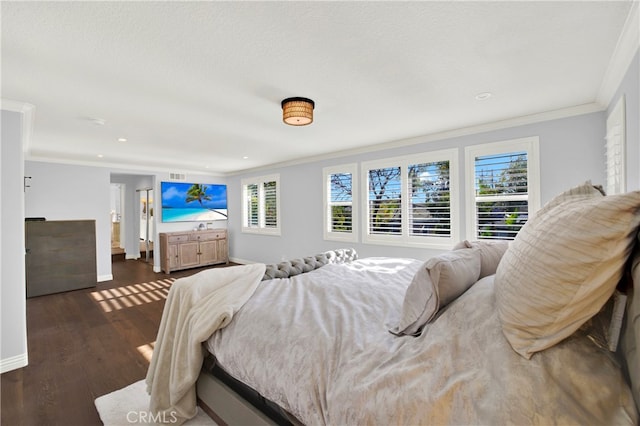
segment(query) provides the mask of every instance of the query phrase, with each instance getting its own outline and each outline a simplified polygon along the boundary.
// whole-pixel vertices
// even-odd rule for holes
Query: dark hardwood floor
[[[1,409],[0,424],[6,425],[101,425],[93,399],[145,378],[151,352],[156,336],[166,296],[173,279],[197,273],[201,268],[175,272],[170,275],[153,272],[151,265],[135,260],[113,262],[113,281],[100,283],[94,288],[27,299],[27,333],[29,366],[1,374]]]

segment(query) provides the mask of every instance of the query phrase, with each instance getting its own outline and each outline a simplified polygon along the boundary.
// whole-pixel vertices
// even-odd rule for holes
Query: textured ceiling
[[[35,123],[27,158],[162,170],[225,173],[398,140],[595,102],[632,2],[596,2],[2,2],[2,98],[35,105]],[[290,127],[281,122],[280,100],[293,96],[311,97],[316,103],[314,124],[304,127]],[[483,91],[494,95],[483,102],[474,98]],[[104,120],[104,125],[94,124],[95,117]]]

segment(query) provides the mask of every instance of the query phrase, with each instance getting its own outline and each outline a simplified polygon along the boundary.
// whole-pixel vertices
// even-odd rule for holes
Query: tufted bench
[[[266,265],[266,270],[262,280],[267,280],[277,278],[288,278],[300,274],[314,270],[330,263],[345,263],[357,260],[358,256],[354,248],[347,249],[340,249],[332,250],[312,256],[285,261],[275,264],[270,264]]]

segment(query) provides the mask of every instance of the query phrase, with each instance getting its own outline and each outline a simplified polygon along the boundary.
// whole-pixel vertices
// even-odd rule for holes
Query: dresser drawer
[[[226,231],[222,231],[208,232],[199,231],[194,233],[190,235],[191,241],[208,241],[226,238],[227,234]]]
[[[169,235],[168,237],[168,241],[169,243],[173,243],[184,242],[189,241],[189,235],[187,234],[183,234],[179,235]]]

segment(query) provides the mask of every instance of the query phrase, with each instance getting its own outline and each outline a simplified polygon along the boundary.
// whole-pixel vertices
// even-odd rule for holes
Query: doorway
[[[144,251],[144,258],[147,263],[152,262],[153,250],[153,199],[153,188],[149,187],[137,189],[136,191],[139,195],[140,209],[140,250],[141,256]]]
[[[111,234],[111,255],[117,255],[124,254],[124,240],[122,234],[124,228],[121,224],[123,217],[123,211],[122,207],[123,203],[123,195],[124,193],[123,188],[124,184],[112,183],[110,187],[110,212]]]
[[[114,246],[119,245],[114,250],[120,253],[112,256],[112,261],[141,260],[153,264],[153,245],[156,229],[153,211],[153,189],[155,185],[155,176],[118,173],[112,173],[110,178],[112,186],[112,210],[114,211],[112,223],[120,223],[112,226],[119,227],[120,243],[113,242]],[[113,233],[118,234],[114,228]]]

